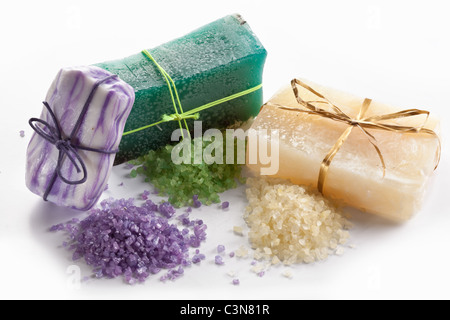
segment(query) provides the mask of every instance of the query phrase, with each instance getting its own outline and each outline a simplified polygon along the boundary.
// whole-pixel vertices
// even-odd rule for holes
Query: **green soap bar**
[[[184,112],[257,86],[262,84],[262,75],[267,52],[245,21],[238,15],[231,15],[211,23],[185,36],[148,51],[172,78],[175,82]],[[118,76],[135,89],[135,102],[125,126],[124,133],[158,122],[164,114],[169,115],[175,113],[168,87],[161,73],[151,60],[142,53],[119,60],[101,63],[96,65]],[[257,115],[263,103],[262,88],[251,93],[200,112],[203,131],[212,128],[222,129],[239,121],[245,121]],[[180,127],[178,121],[171,121],[123,136],[119,148],[119,152],[116,157],[116,164],[131,160],[170,143],[172,132]],[[187,119],[189,130],[193,130],[194,120]]]

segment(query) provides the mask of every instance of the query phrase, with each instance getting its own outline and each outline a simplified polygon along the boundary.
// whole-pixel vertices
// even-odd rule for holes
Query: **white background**
[[[448,1],[251,1],[247,0],[207,1],[79,1],[42,1],[3,1],[0,5],[1,50],[0,55],[0,101],[3,114],[0,118],[0,276],[0,298],[97,298],[196,299],[200,298],[295,299],[365,298],[385,299],[420,298],[450,298],[450,227],[450,215],[448,202],[450,169],[448,144],[450,108],[449,94],[450,82],[449,8]],[[197,210],[191,216],[204,219],[208,226],[208,240],[200,248],[208,257],[201,265],[186,269],[185,275],[175,282],[161,283],[153,276],[145,285],[127,286],[120,280],[94,280],[79,286],[74,284],[73,263],[68,252],[58,246],[65,237],[47,232],[50,226],[80,214],[44,202],[26,189],[24,181],[25,151],[32,132],[27,123],[29,118],[39,116],[44,95],[60,67],[88,64],[119,58],[156,46],[221,17],[236,12],[243,15],[269,52],[264,75],[264,94],[266,100],[280,87],[296,76],[407,108],[415,107],[429,110],[442,118],[443,151],[442,162],[436,172],[423,209],[413,220],[401,225],[394,225],[367,214],[355,214],[351,243],[357,245],[340,257],[335,256],[323,262],[292,267],[293,279],[282,278],[283,267],[272,268],[262,279],[250,272],[250,260],[225,259],[225,266],[214,266],[214,247],[224,243],[229,251],[247,243],[246,238],[233,235],[230,229],[235,225],[246,226],[241,217],[245,206],[244,187],[227,192],[222,199],[231,201],[231,209],[225,213],[214,207]],[[128,180],[123,166],[113,170],[108,196],[121,197],[138,196],[147,186],[138,180]],[[235,270],[242,284],[234,287],[226,273]],[[79,262],[82,277],[89,275],[89,268]],[[26,138],[19,137],[19,130],[25,130]],[[116,187],[123,181],[126,187]]]

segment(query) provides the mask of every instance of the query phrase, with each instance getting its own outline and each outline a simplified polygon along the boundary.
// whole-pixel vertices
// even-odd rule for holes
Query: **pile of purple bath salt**
[[[189,255],[189,248],[197,248],[206,238],[206,226],[200,219],[180,230],[176,225],[170,223],[170,218],[175,214],[175,209],[168,203],[159,206],[150,200],[145,201],[142,206],[136,206],[133,199],[124,199],[118,200],[111,199],[101,202],[100,208],[91,210],[88,217],[80,222],[74,220],[68,223],[52,226],[51,231],[65,230],[68,234],[71,242],[64,244],[74,251],[73,256],[74,260],[84,259],[93,269],[97,278],[114,278],[122,276],[127,283],[144,282],[150,275],[159,273],[163,269],[167,270],[166,274],[160,277],[161,281],[176,279],[184,273],[184,267],[190,266],[192,262]]]

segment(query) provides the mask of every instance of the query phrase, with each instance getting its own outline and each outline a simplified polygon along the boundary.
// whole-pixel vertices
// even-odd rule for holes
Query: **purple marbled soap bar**
[[[32,136],[27,152],[26,184],[31,191],[39,196],[43,196],[48,193],[47,200],[62,206],[69,207],[80,210],[87,210],[95,205],[105,188],[114,162],[115,154],[110,154],[79,149],[75,146],[84,147],[107,151],[117,150],[121,139],[125,124],[134,102],[134,89],[126,83],[117,77],[100,82],[113,75],[100,68],[92,66],[87,67],[65,68],[60,71],[53,82],[47,94],[46,101],[55,115],[59,125],[63,139],[67,139],[75,131],[70,142],[82,160],[86,168],[87,178],[85,182],[73,185],[63,181],[60,176],[56,175],[60,153],[58,143],[52,143],[36,133]],[[83,172],[78,172],[74,161],[69,161],[69,154],[64,154],[60,165],[62,177],[70,181],[76,181],[83,178]],[[52,126],[56,126],[49,111],[44,107],[40,118]],[[86,104],[87,112],[81,118],[78,129],[73,130]],[[38,123],[37,126],[46,133],[50,133],[51,129]],[[89,97],[93,92],[92,100],[88,103]],[[98,82],[102,83],[95,89]]]

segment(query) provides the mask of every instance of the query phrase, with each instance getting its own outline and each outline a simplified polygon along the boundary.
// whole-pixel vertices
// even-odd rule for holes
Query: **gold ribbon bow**
[[[424,127],[429,117],[429,112],[424,110],[414,109],[409,109],[389,114],[365,117],[367,111],[371,104],[372,99],[365,99],[356,118],[352,118],[346,114],[338,107],[321,94],[306,84],[297,79],[292,79],[291,84],[297,102],[306,109],[288,107],[276,104],[268,103],[265,105],[272,105],[284,110],[306,113],[323,117],[348,124],[349,126],[339,138],[323,160],[320,168],[318,180],[318,191],[323,194],[325,180],[331,163],[335,156],[347,139],[354,127],[358,127],[365,135],[376,151],[380,159],[383,169],[383,177],[385,176],[386,166],[383,156],[378,146],[377,139],[366,129],[375,129],[389,131],[399,133],[413,133],[417,134],[422,133],[432,135],[437,139],[438,145],[435,170],[440,162],[441,147],[440,140],[438,136],[434,131]],[[418,115],[426,115],[425,121],[419,127],[404,126],[386,123],[382,121],[404,118]],[[301,98],[299,94],[298,86],[301,86],[322,100],[310,101],[306,101]],[[313,104],[326,104],[330,107],[332,111],[328,111]]]

